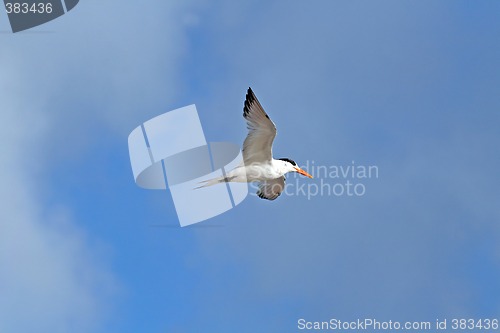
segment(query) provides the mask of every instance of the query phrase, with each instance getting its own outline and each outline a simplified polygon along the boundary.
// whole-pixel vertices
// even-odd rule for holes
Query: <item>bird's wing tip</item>
[[[251,87],[249,87],[247,91],[247,96],[255,96],[255,95]]]

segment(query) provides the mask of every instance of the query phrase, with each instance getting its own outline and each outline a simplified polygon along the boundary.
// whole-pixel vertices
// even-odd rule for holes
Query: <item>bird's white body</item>
[[[260,182],[280,178],[289,172],[296,171],[292,168],[290,168],[290,164],[281,160],[272,159],[270,163],[254,163],[250,165],[241,165],[228,172],[225,177],[216,178],[209,181],[212,184],[229,181],[230,182]]]
[[[259,197],[270,200],[276,199],[284,189],[285,183],[285,179],[284,175],[289,172],[297,172],[312,178],[308,173],[298,167],[295,162],[287,158],[279,159],[272,158],[272,144],[277,132],[274,124],[264,110],[251,89],[249,87],[246,97],[243,115],[246,120],[249,131],[243,145],[243,160],[240,165],[226,174],[225,177],[221,177],[204,181],[200,188],[226,182],[260,182],[259,190],[257,193]]]
[[[269,163],[254,163],[250,165],[244,167],[244,171],[246,175],[247,182],[262,181],[279,178],[283,176],[287,173],[295,170],[289,167],[290,164],[281,160],[272,159]],[[233,170],[240,174],[242,171],[242,166]]]

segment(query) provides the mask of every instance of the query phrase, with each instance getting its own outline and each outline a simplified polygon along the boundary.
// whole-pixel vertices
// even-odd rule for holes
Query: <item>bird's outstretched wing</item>
[[[248,166],[254,163],[260,163],[271,162],[272,158],[272,144],[277,132],[274,124],[264,110],[251,88],[249,88],[246,95],[246,99],[244,104],[243,117],[245,118],[249,132],[243,144],[243,154],[244,164]]]
[[[261,198],[263,199],[274,200],[281,194],[284,189],[285,185],[285,178],[286,177],[282,176],[281,177],[274,179],[265,181],[260,183],[259,186],[259,190],[257,191],[257,195]]]

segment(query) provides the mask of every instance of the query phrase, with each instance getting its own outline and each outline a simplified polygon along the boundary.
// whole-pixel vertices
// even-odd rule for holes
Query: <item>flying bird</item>
[[[275,200],[283,192],[285,185],[285,174],[289,172],[296,172],[309,178],[313,178],[310,174],[300,168],[293,160],[286,158],[274,159],[272,156],[272,144],[277,133],[276,126],[264,110],[251,88],[248,88],[243,110],[243,116],[246,121],[248,130],[248,134],[243,144],[243,161],[234,169],[227,173],[225,177],[220,177],[205,181],[199,188],[227,182],[259,182],[259,189],[256,194],[262,199]]]

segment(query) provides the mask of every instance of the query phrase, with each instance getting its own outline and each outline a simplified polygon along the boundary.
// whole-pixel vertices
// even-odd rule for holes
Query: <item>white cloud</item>
[[[0,167],[3,183],[0,189],[0,332],[87,332],[99,329],[113,309],[115,293],[121,282],[108,265],[105,247],[96,246],[100,240],[84,230],[85,221],[77,216],[72,216],[72,207],[62,207],[57,201],[57,188],[47,189],[51,181],[41,179],[54,164],[77,156],[82,148],[101,139],[93,136],[97,124],[123,135],[129,130],[155,113],[174,95],[179,79],[176,70],[165,71],[174,67],[185,48],[182,41],[183,26],[176,26],[179,21],[191,26],[197,20],[193,14],[178,17],[181,6],[174,2],[148,3],[156,8],[139,9],[137,4],[86,1],[80,3],[72,12],[36,30],[50,33],[29,32],[13,35],[5,34],[0,55],[2,70],[0,85],[2,96],[0,100],[1,146]],[[47,193],[56,193],[50,200],[42,196]],[[47,204],[55,201],[55,207]]]
[[[16,80],[6,81],[14,76],[9,75],[1,77],[0,88],[10,93],[0,100],[0,122],[4,125],[0,134],[2,145],[2,154],[0,168],[3,182],[0,188],[0,200],[2,207],[0,211],[0,296],[0,332],[86,332],[98,322],[108,303],[108,298],[116,288],[111,272],[104,266],[105,262],[99,259],[99,251],[91,250],[83,232],[76,227],[73,220],[65,216],[56,217],[46,216],[46,210],[42,206],[43,200],[37,197],[36,179],[39,142],[45,137],[47,128],[47,118],[41,119],[41,113],[35,112],[37,102],[33,103],[29,98],[15,99],[23,94],[17,91]]]

